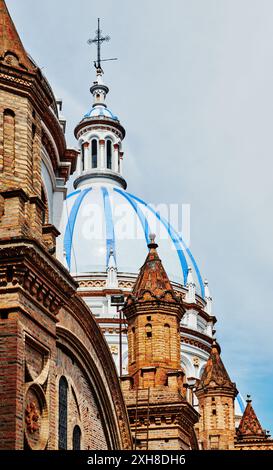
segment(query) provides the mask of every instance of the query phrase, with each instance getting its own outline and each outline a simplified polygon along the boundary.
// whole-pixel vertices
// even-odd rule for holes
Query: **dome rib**
[[[145,217],[141,209],[140,208],[128,194],[129,193],[124,192],[117,188],[114,188],[114,191],[118,192],[121,195],[127,200],[134,210],[138,217],[141,223],[144,232],[147,245],[149,244],[149,235],[151,232],[148,221]]]
[[[112,212],[111,202],[109,193],[106,187],[101,187],[101,191],[103,196],[104,206],[105,219],[106,227],[106,266],[108,266],[108,264],[110,256],[111,249],[113,250],[114,258],[117,264],[116,250],[115,235],[113,219]]]
[[[74,203],[69,215],[64,238],[64,249],[65,251],[67,264],[70,271],[71,263],[71,254],[73,242],[73,235],[75,227],[75,225],[78,213],[79,210],[82,202],[85,197],[92,189],[93,188],[89,188],[82,191],[83,192],[80,191],[78,196]]]

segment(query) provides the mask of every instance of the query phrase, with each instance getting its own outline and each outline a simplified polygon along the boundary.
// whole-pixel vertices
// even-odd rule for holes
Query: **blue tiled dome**
[[[105,107],[106,106],[99,105],[95,105],[90,111],[84,115],[84,118],[93,118],[102,117],[109,118],[113,120],[118,121],[118,117],[113,114],[110,109]]]
[[[102,272],[106,270],[111,250],[113,250],[119,272],[137,274],[147,254],[147,243],[149,243],[149,233],[156,232],[156,240],[159,246],[158,251],[170,280],[186,285],[188,272],[188,268],[191,267],[197,290],[200,295],[204,298],[204,285],[196,262],[191,252],[181,237],[171,225],[153,207],[142,200],[118,187],[102,183],[79,189],[67,197],[62,230],[64,234],[63,244],[68,268],[73,273],[79,273]]]

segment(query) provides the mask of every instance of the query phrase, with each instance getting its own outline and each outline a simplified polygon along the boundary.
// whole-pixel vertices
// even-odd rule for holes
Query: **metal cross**
[[[116,58],[112,59],[101,59],[101,45],[103,42],[107,42],[110,40],[110,36],[109,35],[105,36],[102,36],[102,32],[100,28],[100,20],[98,17],[98,28],[96,32],[96,37],[93,39],[89,39],[88,42],[89,45],[96,44],[97,44],[97,61],[94,62],[95,68],[97,69],[101,69],[101,62],[104,61],[113,60],[117,60]]]

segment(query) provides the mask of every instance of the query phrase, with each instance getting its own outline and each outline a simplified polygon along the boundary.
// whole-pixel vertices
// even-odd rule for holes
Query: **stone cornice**
[[[49,107],[55,100],[51,89],[43,77],[38,68],[36,72],[28,72],[23,70],[8,66],[0,62],[0,88],[19,95],[24,96],[30,99],[36,109],[38,108],[40,114],[43,115],[43,110]]]
[[[203,318],[208,322],[213,322],[214,325],[217,321],[216,317],[214,316],[209,315],[204,309],[202,306],[196,303],[188,304],[190,303],[183,302],[184,307],[187,311],[188,310],[192,309],[197,311],[199,315]]]
[[[238,391],[236,388],[236,384],[234,383],[233,382],[231,386],[219,385],[215,384],[215,385],[210,384],[207,387],[199,388],[198,384],[197,387],[195,391],[195,393],[198,399],[201,397],[205,396],[209,396],[214,397],[215,395],[220,396],[229,396],[233,398],[237,397]]]
[[[191,329],[187,327],[181,326],[180,329],[181,332],[185,334],[189,334],[195,337],[197,337],[205,341],[210,344],[212,344],[213,340],[212,338],[196,330]]]
[[[61,307],[75,292],[77,287],[76,283],[65,268],[56,259],[51,256],[34,240],[19,239],[9,240],[1,240],[0,245],[0,290],[7,292],[19,288],[26,292],[27,296],[37,302],[51,314],[56,315]]]
[[[81,133],[80,131],[87,132],[89,126],[91,131],[92,130],[98,127],[101,128],[106,126],[107,127],[111,127],[115,129],[119,132],[121,139],[124,139],[126,133],[125,130],[121,124],[117,121],[111,120],[113,119],[108,119],[104,117],[103,119],[89,118],[87,118],[81,121],[76,127],[74,133],[77,140],[80,137]]]
[[[0,195],[5,199],[13,198],[15,197],[19,197],[23,202],[27,202],[29,199],[29,197],[23,189],[19,188],[19,189],[8,190],[0,192]]]
[[[56,237],[57,237],[61,234],[60,233],[56,227],[52,224],[46,224],[45,226],[44,224],[42,228],[43,234],[52,234]]]
[[[168,315],[172,315],[177,316],[180,322],[184,312],[184,308],[181,302],[170,302],[167,300],[157,298],[155,299],[143,302],[134,301],[133,299],[131,303],[127,300],[126,305],[123,309],[124,314],[126,318],[130,319],[137,315],[142,315],[162,313],[167,313]]]
[[[73,184],[75,189],[77,189],[77,188],[80,183],[90,179],[103,178],[116,181],[116,182],[120,184],[125,191],[127,187],[127,184],[124,178],[119,174],[113,172],[101,171],[89,171],[88,173],[84,174],[83,174],[77,178],[75,180]]]

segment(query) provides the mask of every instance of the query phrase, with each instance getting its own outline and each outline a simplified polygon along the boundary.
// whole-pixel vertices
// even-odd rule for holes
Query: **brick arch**
[[[95,361],[94,358],[80,340],[70,331],[58,324],[57,329],[58,340],[57,347],[73,360],[74,364],[77,363],[88,384],[90,393],[93,397],[100,417],[100,422],[103,429],[104,435],[108,450],[116,450],[124,448],[124,444],[122,440],[120,425],[122,421],[127,419],[126,415],[121,415],[117,412],[115,403],[111,402],[112,398],[107,392],[110,386],[113,395],[114,390],[118,384],[107,384],[103,379]],[[75,382],[75,379],[71,381],[69,377],[69,371],[64,371],[69,382]],[[82,427],[83,439],[84,442],[84,433]],[[109,373],[105,376],[109,379]],[[103,363],[103,367],[108,365]],[[92,411],[95,413],[95,407]],[[92,421],[89,426],[92,427]],[[123,403],[120,404],[122,409]],[[99,428],[98,432],[102,432]],[[130,441],[130,436],[127,437]]]
[[[12,109],[8,108],[7,108],[5,109],[4,110],[4,116],[9,116],[13,118],[15,118],[15,113]]]
[[[50,158],[54,172],[57,172],[58,170],[58,158],[55,150],[52,143],[47,135],[44,130],[42,133],[42,144],[46,150],[47,153]]]

